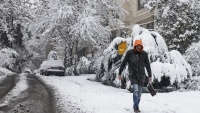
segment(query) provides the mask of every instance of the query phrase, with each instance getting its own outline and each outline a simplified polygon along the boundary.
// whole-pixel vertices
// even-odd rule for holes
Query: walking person
[[[145,66],[148,74],[148,82],[151,82],[152,80],[151,70],[150,63],[148,58],[148,54],[147,52],[143,50],[143,45],[141,40],[136,40],[134,44],[134,48],[130,50],[128,50],[123,60],[119,70],[119,75],[118,77],[120,81],[122,78],[121,74],[127,63],[128,63],[129,78],[133,87],[133,108],[135,113],[136,113],[140,112],[139,105],[141,98],[142,88],[144,84],[145,78]]]

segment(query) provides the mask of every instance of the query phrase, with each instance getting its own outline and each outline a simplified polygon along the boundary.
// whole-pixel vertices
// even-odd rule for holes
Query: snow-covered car
[[[33,71],[33,74],[35,74],[39,73],[39,70],[37,69]]]
[[[23,72],[23,73],[28,74],[32,74],[32,72],[30,68],[25,68]]]
[[[45,73],[46,68],[47,64],[47,61],[43,61],[42,64],[41,64],[39,69],[40,75],[44,75]]]
[[[64,76],[65,72],[65,70],[64,65],[62,60],[48,60],[47,65],[47,69],[46,67],[45,74],[46,76],[53,75]]]

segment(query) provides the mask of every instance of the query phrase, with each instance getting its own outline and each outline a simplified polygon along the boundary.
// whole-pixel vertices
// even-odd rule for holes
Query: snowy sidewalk
[[[62,108],[67,108],[67,106],[69,102],[70,101],[72,105],[76,107],[82,109],[80,110],[86,113],[132,113],[132,93],[124,89],[119,89],[109,86],[102,85],[101,83],[97,82],[88,81],[87,78],[93,75],[71,76],[60,77],[56,76],[43,76],[37,75],[40,77],[48,84],[49,84],[55,88],[57,92],[56,92],[59,97],[60,102],[59,103],[64,107]],[[198,91],[194,91],[190,92],[180,92],[162,93],[158,93],[155,97],[151,97],[151,95],[147,93],[142,94],[142,99],[140,104],[140,108],[142,112],[143,113],[199,113],[200,111],[200,100],[199,102],[200,92]]]

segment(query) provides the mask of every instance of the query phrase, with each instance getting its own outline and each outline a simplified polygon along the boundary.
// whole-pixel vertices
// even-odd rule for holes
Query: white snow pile
[[[43,79],[45,83],[55,88],[56,95],[57,101],[58,106],[61,108],[60,113],[117,113],[133,113],[133,94],[128,91],[124,89],[119,89],[108,86],[100,84],[102,83],[89,81],[86,79],[90,76],[96,76],[94,75],[69,76],[62,77],[52,76],[41,76],[38,74],[37,76]],[[158,93],[154,98],[148,93],[143,93],[142,98],[140,102],[140,108],[142,113],[198,113],[200,110],[200,101],[196,100],[199,98],[200,92],[198,91],[180,92],[176,92],[164,93]]]
[[[13,67],[14,69],[14,65],[16,62],[18,56],[19,58],[19,54],[14,50],[10,48],[5,48],[1,50],[0,51],[0,59],[1,63],[0,61],[0,67],[8,67],[12,69]]]
[[[135,25],[132,29],[132,38],[128,38],[126,39],[118,37],[113,40],[108,48],[105,50],[103,55],[104,57],[99,64],[103,63],[104,64],[105,72],[108,72],[108,68],[109,60],[114,58],[117,57],[117,45],[124,41],[127,42],[127,50],[132,49],[133,49],[133,45],[136,39],[137,40],[142,40],[144,48],[144,50],[148,53],[150,62],[151,64],[152,75],[160,82],[161,81],[161,77],[166,76],[170,77],[170,81],[172,85],[175,81],[181,83],[179,82],[183,81],[189,77],[192,77],[192,70],[190,64],[188,64],[179,51],[173,50],[168,52],[168,48],[163,38],[159,33],[154,31],[150,31],[147,29],[143,28],[138,25]],[[111,79],[114,77],[107,77],[110,76],[108,73],[104,73],[104,77],[101,78],[107,78]],[[122,74],[125,78],[129,78],[127,76],[127,69],[125,69],[125,70]],[[112,82],[114,83],[118,83],[115,85],[119,86],[117,79],[117,77],[114,78],[116,79]],[[118,69],[115,69],[115,74],[118,75]]]

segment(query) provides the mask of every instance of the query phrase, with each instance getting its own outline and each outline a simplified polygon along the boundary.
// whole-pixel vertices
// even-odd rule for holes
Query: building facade
[[[124,22],[125,24],[125,28],[123,29],[111,31],[112,33],[111,39],[110,39],[111,41],[117,36],[123,37],[127,35],[130,35],[132,31],[131,30],[134,25],[137,24],[147,29],[153,30],[155,25],[154,21],[154,17],[152,13],[144,7],[144,2],[145,4],[146,0],[120,0],[118,1],[127,12],[126,14],[125,12],[125,17],[120,17],[120,20]]]

